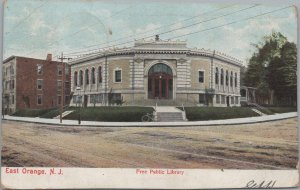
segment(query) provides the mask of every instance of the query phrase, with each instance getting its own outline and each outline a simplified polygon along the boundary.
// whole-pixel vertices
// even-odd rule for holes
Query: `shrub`
[[[113,121],[117,122],[124,121],[128,122],[141,121],[141,117],[147,113],[151,113],[153,112],[153,108],[149,107],[135,107],[131,106],[121,107],[117,106],[119,107],[93,107],[81,108],[80,112],[81,116],[81,120],[90,121]],[[70,108],[70,110],[76,110],[65,117],[64,118],[64,119],[77,120],[79,116],[79,108]]]
[[[230,119],[233,118],[239,118],[248,117],[259,116],[259,115],[247,107],[185,107],[187,119],[190,121],[210,120]]]
[[[268,107],[268,109],[274,113],[282,113],[293,112],[297,112],[297,107]]]
[[[51,110],[44,114],[39,117],[43,118],[53,118],[59,115],[60,113],[60,109],[54,109],[52,110]]]
[[[13,114],[12,114],[13,116],[26,117],[39,117],[44,114],[46,114],[46,113],[55,109],[57,108],[52,108],[50,109],[26,109],[18,110]]]

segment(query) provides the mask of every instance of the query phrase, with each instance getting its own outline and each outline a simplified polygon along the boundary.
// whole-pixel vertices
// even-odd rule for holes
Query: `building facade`
[[[81,101],[83,101],[84,106],[100,106],[110,104],[137,105],[163,105],[208,106],[217,106],[221,107],[230,106],[240,106],[240,70],[242,62],[234,58],[215,51],[188,48],[186,41],[164,41],[157,38],[155,40],[143,41],[135,41],[133,48],[116,49],[93,53],[74,59],[69,62],[72,71],[71,82],[71,90],[74,94],[71,104],[75,105]]]
[[[3,94],[3,111],[7,113],[12,113],[17,110],[26,109],[42,109],[58,107],[62,104],[68,104],[70,99],[70,78],[71,74],[70,67],[60,62],[52,61],[52,57],[49,53],[46,60],[44,60],[24,57],[12,56],[3,61]],[[66,90],[64,92],[65,99],[62,98],[62,90]],[[62,81],[65,82],[63,87]]]

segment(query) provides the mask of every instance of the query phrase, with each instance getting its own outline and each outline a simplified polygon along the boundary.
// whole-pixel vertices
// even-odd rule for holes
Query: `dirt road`
[[[165,168],[198,168],[255,169],[259,168],[270,169],[278,169],[295,168],[297,164],[298,156],[297,118],[278,121],[243,125],[235,125],[200,127],[177,127],[147,128],[143,127],[139,128],[133,127],[104,127],[100,128],[92,127],[61,127],[50,125],[33,124],[7,121],[4,121],[2,125],[2,138],[3,142],[2,155],[2,166],[30,166],[65,167],[113,167],[130,168],[134,167]]]

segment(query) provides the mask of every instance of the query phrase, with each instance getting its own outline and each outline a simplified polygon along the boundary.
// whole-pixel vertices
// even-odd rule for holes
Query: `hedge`
[[[251,108],[245,107],[187,107],[185,108],[186,114],[186,118],[190,121],[212,120],[229,119],[234,118],[240,118],[258,116],[260,115],[251,110]]]
[[[40,116],[56,109],[57,108],[52,108],[50,109],[26,109],[18,110],[13,114],[12,114],[13,116],[26,117],[40,117]]]
[[[120,106],[116,107],[109,107],[105,106],[107,107],[93,107],[81,108],[80,112],[81,116],[81,120],[88,121],[104,121],[119,122],[123,121],[126,122],[130,122],[141,121],[142,116],[148,113],[153,113],[154,109],[150,107],[138,107],[128,106],[124,107]],[[79,117],[79,108],[70,108],[70,110],[74,110],[74,112],[73,112],[68,115],[64,117],[64,119],[77,120]]]
[[[268,107],[268,109],[274,113],[282,113],[293,112],[297,112],[297,107]]]

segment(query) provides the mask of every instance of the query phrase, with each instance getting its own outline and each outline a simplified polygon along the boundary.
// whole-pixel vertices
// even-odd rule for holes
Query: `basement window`
[[[205,95],[203,94],[199,94],[199,103],[201,104],[205,104]]]

